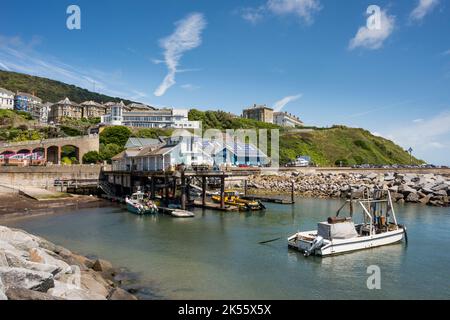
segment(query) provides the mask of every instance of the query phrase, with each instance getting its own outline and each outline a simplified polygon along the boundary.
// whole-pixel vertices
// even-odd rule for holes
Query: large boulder
[[[43,272],[30,270],[22,268],[0,267],[0,277],[6,289],[13,287],[19,287],[32,290],[43,292],[47,292],[49,289],[54,287],[54,279],[52,274],[47,272]]]
[[[5,294],[9,300],[40,300],[38,301],[45,300],[62,300],[62,299],[55,297],[52,296],[46,293],[31,290],[23,288],[12,287],[7,290]]]
[[[47,293],[55,297],[64,299],[69,300],[107,300],[104,296],[89,292],[80,288],[58,281],[55,281],[55,287],[49,290]]]
[[[5,291],[5,288],[1,279],[1,276],[0,278],[0,301],[4,300],[8,300],[8,299],[4,291]]]
[[[129,300],[138,300],[136,297],[127,291],[123,289],[119,288],[115,288],[111,293],[109,297],[108,296],[108,300],[122,300],[120,301]]]
[[[0,239],[8,243],[17,249],[26,250],[39,247],[39,243],[36,237],[30,235],[22,231],[11,229],[6,227],[0,226]]]
[[[71,269],[69,265],[65,262],[57,255],[51,251],[44,249],[37,248],[33,248],[29,250],[30,259],[28,259],[32,262],[50,265],[55,266],[59,268],[61,272],[66,273],[70,273]]]
[[[112,270],[113,267],[111,263],[108,261],[100,259],[97,259],[94,264],[92,268],[94,270],[100,272],[107,272],[111,270]]]
[[[106,299],[106,298],[109,294],[109,286],[107,282],[100,276],[94,272],[82,272],[81,277],[81,289],[82,289],[90,293],[95,294],[101,296]]]
[[[7,262],[7,266],[17,268],[22,268],[31,270],[36,271],[50,273],[55,275],[61,271],[60,267],[51,264],[39,263],[28,261],[24,258],[16,251],[12,251],[6,250],[4,253]]]
[[[406,199],[407,203],[408,202],[418,203],[420,199],[418,194],[416,193],[409,193]]]
[[[400,193],[404,194],[406,196],[411,193],[415,193],[418,191],[414,189],[408,186],[408,185],[403,184],[399,186],[398,191]]]

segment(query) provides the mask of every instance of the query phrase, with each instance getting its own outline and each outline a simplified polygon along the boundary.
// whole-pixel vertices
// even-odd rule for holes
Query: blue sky
[[[193,107],[200,109],[220,109],[240,114],[242,109],[255,103],[277,106],[302,118],[307,124],[325,126],[340,124],[366,128],[372,132],[394,140],[405,148],[413,147],[416,155],[432,163],[450,164],[450,10],[448,2],[441,0],[383,1],[348,0],[344,1],[318,0],[267,0],[237,1],[233,0],[95,1],[28,1],[16,0],[3,3],[0,25],[0,68],[42,76],[78,85],[93,90],[95,81],[96,91],[144,102],[156,106]],[[81,8],[81,30],[68,30],[66,26],[67,8],[72,3]],[[379,5],[381,27],[375,31],[366,29],[368,5]]]

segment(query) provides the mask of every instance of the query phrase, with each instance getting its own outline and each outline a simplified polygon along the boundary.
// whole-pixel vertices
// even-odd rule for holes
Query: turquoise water
[[[106,208],[86,209],[60,214],[19,220],[8,224],[34,233],[77,252],[87,255],[93,254],[112,261],[116,266],[123,266],[139,274],[142,285],[150,287],[157,297],[165,299],[398,299],[450,299],[450,208],[437,208],[411,205],[397,207],[397,219],[408,227],[409,242],[407,246],[403,243],[329,258],[305,257],[294,251],[288,250],[284,239],[262,246],[258,242],[292,234],[299,230],[314,230],[316,223],[334,214],[342,202],[332,200],[298,199],[296,206],[267,205],[268,209],[263,213],[225,213],[198,209],[194,220],[178,220],[167,216],[139,217],[119,208]],[[381,290],[367,290],[367,266],[376,265],[381,268]]]

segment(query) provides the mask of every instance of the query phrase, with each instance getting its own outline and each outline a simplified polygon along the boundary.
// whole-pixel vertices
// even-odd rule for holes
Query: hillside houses
[[[207,165],[211,167],[247,165],[252,166],[262,166],[268,164],[269,160],[268,156],[252,144],[244,143],[237,139],[230,139],[226,137],[225,141],[209,140],[194,135],[184,130],[178,130],[175,134],[168,138],[152,139],[137,142],[135,137],[128,141],[126,150],[112,158],[112,166],[114,171],[141,171],[145,172],[169,170],[180,164],[184,164],[188,167],[196,165]]]

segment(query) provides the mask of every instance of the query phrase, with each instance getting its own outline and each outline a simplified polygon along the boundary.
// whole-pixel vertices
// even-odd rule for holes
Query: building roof
[[[90,107],[92,106],[93,107],[100,107],[105,108],[107,107],[94,101],[86,101],[80,104],[83,106]]]
[[[137,138],[131,137],[133,138],[129,138],[125,146],[125,148],[136,148],[149,146],[153,146],[161,144],[162,141],[160,139],[144,138]]]
[[[274,117],[280,116],[284,116],[290,119],[298,122],[303,123],[300,119],[300,118],[294,115],[287,112],[275,112],[274,115]]]
[[[66,97],[66,98],[56,103],[56,105],[65,105],[80,106],[77,103],[70,101],[68,97]]]
[[[264,109],[273,111],[273,109],[269,107],[266,106],[268,105],[260,105],[254,104],[253,106],[248,108],[244,109],[244,111],[256,110],[260,109]]]
[[[144,104],[134,103],[132,103],[127,106],[127,107],[132,110],[136,109],[137,110],[154,110],[156,109],[152,107]]]
[[[39,102],[42,102],[42,98],[41,100],[40,98],[33,95],[33,94],[22,92],[17,92],[16,96],[24,96],[28,98],[33,99]]]
[[[1,88],[0,86],[0,93],[6,94],[14,96],[15,95],[14,92],[8,90],[4,88]]]

